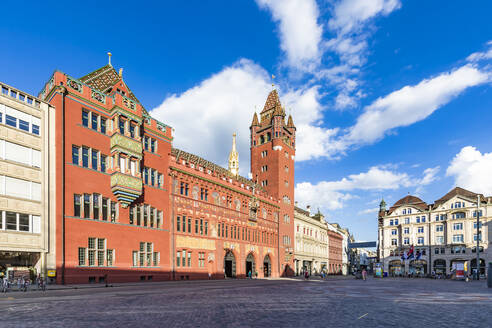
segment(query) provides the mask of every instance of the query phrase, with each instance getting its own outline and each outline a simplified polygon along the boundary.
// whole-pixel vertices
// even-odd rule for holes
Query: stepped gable
[[[216,164],[202,158],[198,156],[179,149],[173,147],[171,150],[171,155],[175,156],[177,162],[182,159],[197,166],[201,166],[211,171],[227,177],[234,179],[241,183],[242,183],[251,187],[254,185],[253,181],[239,175],[235,176],[228,170]],[[256,184],[256,189],[263,191],[266,191],[260,186]]]
[[[403,198],[399,200],[389,209],[388,213],[391,213],[396,209],[401,206],[407,205],[416,207],[422,210],[422,211],[426,211],[428,209],[428,205],[418,197],[410,195],[408,195]]]
[[[261,113],[260,114],[272,109],[276,106],[277,103],[280,104],[280,102],[277,91],[276,89],[275,89],[271,91],[268,96],[263,109]]]
[[[95,89],[99,90],[101,92],[106,93],[107,90],[112,87],[122,79],[112,65],[108,64],[80,78],[80,81]],[[129,92],[128,97],[133,100],[139,103],[139,101],[131,91],[125,83],[125,85]]]
[[[435,201],[435,205],[437,206],[442,204],[456,196],[461,196],[468,199],[472,200],[476,200],[477,199],[477,195],[481,195],[480,196],[482,202],[486,202],[485,198],[482,194],[478,194],[467,190],[460,187],[456,187],[450,191],[445,195],[439,199]]]

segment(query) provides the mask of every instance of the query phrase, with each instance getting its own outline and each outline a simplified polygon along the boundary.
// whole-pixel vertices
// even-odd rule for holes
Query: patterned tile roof
[[[277,103],[281,103],[280,102],[277,91],[276,89],[275,89],[271,91],[268,96],[263,109],[261,113],[265,112],[275,107]]]
[[[183,159],[188,162],[196,165],[197,166],[201,166],[211,171],[238,181],[242,183],[251,187],[254,185],[253,181],[244,177],[240,176],[235,176],[228,170],[216,164],[202,158],[198,156],[184,151],[173,147],[171,150],[171,154],[176,157],[176,160]],[[264,189],[257,185],[256,188],[264,192]]]
[[[106,92],[106,90],[113,86],[122,79],[112,65],[108,64],[80,78],[80,81],[102,92]],[[139,101],[131,91],[125,83],[125,85],[128,89],[129,93],[128,97],[137,102],[140,103]]]

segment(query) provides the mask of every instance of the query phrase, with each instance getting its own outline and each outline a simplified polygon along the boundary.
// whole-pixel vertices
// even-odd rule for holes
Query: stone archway
[[[227,250],[225,255],[224,258],[224,274],[226,278],[235,278],[236,276],[236,260],[235,256],[231,250]]]
[[[255,277],[256,267],[255,263],[255,259],[253,255],[253,253],[249,253],[247,257],[246,258],[246,267],[245,265],[246,271],[246,276],[249,277]],[[250,274],[251,271],[251,276]]]
[[[263,273],[265,278],[271,276],[271,260],[269,254],[265,255],[263,262]]]

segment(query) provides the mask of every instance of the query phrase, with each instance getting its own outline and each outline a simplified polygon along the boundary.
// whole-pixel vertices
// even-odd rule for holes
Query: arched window
[[[260,144],[263,144],[265,142],[265,138],[264,135],[261,135],[260,138]]]
[[[271,134],[269,131],[267,134],[267,141],[266,139],[267,142],[271,140]]]

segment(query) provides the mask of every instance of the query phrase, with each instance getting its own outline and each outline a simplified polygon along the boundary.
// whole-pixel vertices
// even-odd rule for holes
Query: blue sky
[[[358,240],[375,240],[377,236],[376,209],[382,196],[390,205],[409,192],[431,203],[456,185],[492,196],[492,145],[490,141],[492,98],[492,25],[490,19],[492,4],[488,1],[460,2],[456,1],[344,0],[333,1],[297,0],[200,1],[146,3],[120,2],[116,5],[102,2],[69,3],[49,6],[35,2],[26,3],[21,10],[13,9],[1,19],[0,80],[35,95],[56,68],[78,78],[107,63],[106,51],[113,52],[113,66],[124,69],[124,79],[147,109],[156,117],[175,128],[175,145],[225,166],[233,132],[238,133],[241,173],[247,176],[249,169],[249,126],[254,110],[261,110],[272,83],[270,76],[275,75],[275,83],[287,111],[292,113],[298,132],[296,167],[296,198],[302,206],[320,207],[330,221],[348,227]]]

